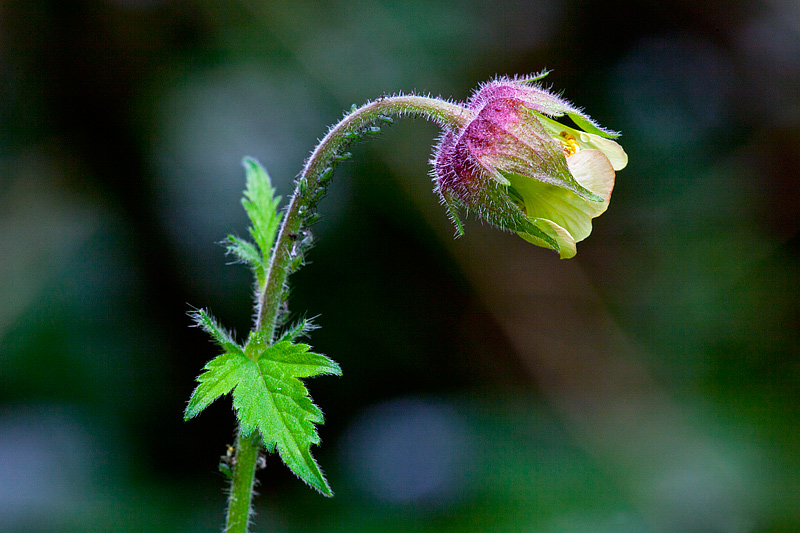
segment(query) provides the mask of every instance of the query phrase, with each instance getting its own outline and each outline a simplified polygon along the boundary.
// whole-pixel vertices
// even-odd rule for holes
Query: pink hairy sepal
[[[525,118],[522,114],[528,111],[522,107],[546,113],[562,114],[566,111],[558,98],[540,88],[528,86],[512,79],[502,78],[486,83],[474,92],[466,104],[467,108],[477,112],[476,117],[461,131],[446,130],[441,137],[433,159],[435,178],[440,192],[454,192],[467,193],[487,183],[487,173],[499,177],[496,170],[481,162],[478,158],[494,155],[510,148],[515,152],[514,145],[522,140],[512,133]],[[540,127],[540,139],[550,139]],[[463,198],[461,194],[455,194],[468,204],[467,198]],[[526,154],[516,154],[522,157]]]
[[[448,130],[442,135],[433,160],[437,190],[452,209],[453,200],[469,208],[478,209],[485,218],[487,214],[495,225],[509,218],[519,220],[523,212],[508,198],[495,198],[491,205],[504,211],[491,216],[485,209],[486,194],[503,195],[497,186],[509,184],[503,173],[514,173],[571,190],[582,197],[593,197],[592,193],[578,184],[570,174],[561,144],[552,137],[532,112],[542,108],[534,100],[543,101],[556,98],[541,90],[511,82],[492,82],[479,90],[468,103],[468,107],[477,112],[474,117],[461,131]],[[517,97],[527,95],[527,101]]]
[[[573,109],[568,103],[538,86],[531,86],[505,79],[499,79],[485,84],[474,93],[467,103],[467,107],[471,109],[480,109],[492,100],[501,99],[509,99],[518,101],[524,104],[529,109],[551,115],[559,116]]]
[[[567,100],[546,90],[538,83],[532,84],[527,81],[531,79],[541,79],[546,73],[523,78],[511,78],[503,77],[483,84],[471,97],[466,104],[469,109],[480,109],[489,101],[498,98],[502,99],[507,98],[518,100],[524,104],[528,109],[539,112],[552,117],[560,117],[566,114],[583,130],[607,138],[619,137],[618,133],[602,127],[580,108],[574,105]]]
[[[485,220],[495,226],[508,230],[534,232],[531,221],[507,193],[504,181],[498,170],[481,162],[495,158],[496,152],[502,145],[511,146],[515,143],[500,126],[480,114],[461,131],[446,130],[442,135],[432,160],[437,191],[448,208],[460,233],[462,229],[457,214],[457,206],[463,206],[476,212]],[[492,110],[485,110],[486,114],[492,114]]]

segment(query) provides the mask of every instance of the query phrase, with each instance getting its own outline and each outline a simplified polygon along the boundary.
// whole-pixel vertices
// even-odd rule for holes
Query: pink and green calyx
[[[524,79],[498,79],[481,86],[464,105],[471,114],[463,127],[445,128],[432,159],[435,186],[461,233],[463,228],[457,214],[460,207],[473,210],[486,221],[500,228],[515,232],[530,243],[556,250],[563,259],[576,255],[576,244],[591,233],[591,220],[607,210],[615,178],[615,171],[623,169],[627,163],[627,155],[613,139],[619,135],[601,127],[578,108],[534,83],[544,75]],[[553,119],[566,114],[579,128],[565,126]]]

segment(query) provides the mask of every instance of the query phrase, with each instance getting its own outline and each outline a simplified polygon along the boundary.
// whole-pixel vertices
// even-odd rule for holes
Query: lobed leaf
[[[341,370],[338,364],[326,356],[308,351],[311,346],[304,344],[293,344],[287,341],[283,341],[276,344],[263,354],[259,361],[260,366],[280,367],[281,371],[286,372],[297,378],[309,377],[328,374],[341,375]]]
[[[281,218],[278,208],[280,203],[280,197],[276,197],[268,174],[264,168],[257,160],[247,157],[242,161],[246,171],[246,187],[242,203],[252,223],[250,230],[251,235],[260,249],[263,264],[263,258],[268,257],[276,236]]]
[[[225,353],[214,358],[205,365],[203,373],[196,380],[200,383],[193,392],[184,413],[184,421],[193,418],[219,397],[229,393],[241,383],[242,377],[246,371],[248,360],[240,353]]]
[[[257,430],[261,433],[266,447],[271,450],[276,449],[284,462],[298,477],[325,495],[332,496],[329,485],[310,452],[310,446],[320,442],[315,424],[324,423],[323,414],[312,401],[304,384],[299,378],[325,374],[341,375],[340,367],[327,357],[309,351],[310,346],[283,341],[271,346],[266,346],[258,334],[252,336],[244,352],[252,358],[239,370],[240,381],[233,391],[234,406],[244,434],[249,434]]]

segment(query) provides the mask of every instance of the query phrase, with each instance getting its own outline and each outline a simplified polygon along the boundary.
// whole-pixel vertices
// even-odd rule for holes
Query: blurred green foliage
[[[354,103],[397,91],[422,91],[464,100],[476,84],[494,75],[554,70],[547,81],[603,124],[620,131],[631,164],[620,173],[610,208],[570,263],[472,222],[458,241],[431,190],[426,160],[437,129],[420,121],[399,121],[381,137],[354,149],[353,162],[341,166],[325,201],[310,264],[293,278],[292,310],[319,316],[313,346],[342,364],[342,380],[315,380],[309,385],[327,420],[314,453],[338,496],[329,501],[308,490],[273,458],[262,473],[256,531],[795,531],[800,528],[800,396],[798,220],[800,117],[800,8],[791,0],[700,2],[451,1],[211,2],[204,0],[13,0],[0,4],[0,531],[218,531],[223,521],[224,479],[215,469],[234,432],[234,417],[224,399],[188,425],[181,418],[196,372],[216,351],[191,324],[188,305],[213,308],[221,322],[249,330],[252,283],[246,268],[225,265],[224,248],[214,243],[246,231],[240,158],[252,154],[266,166],[283,197],[317,138]]]

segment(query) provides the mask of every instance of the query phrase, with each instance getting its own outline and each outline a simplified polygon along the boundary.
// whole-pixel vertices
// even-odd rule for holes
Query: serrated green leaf
[[[262,258],[268,257],[276,236],[281,217],[278,209],[280,202],[280,197],[276,197],[268,174],[264,168],[257,160],[247,157],[242,161],[246,171],[246,187],[242,203],[252,223],[250,230],[251,235],[260,249]]]
[[[283,371],[297,378],[309,377],[326,374],[341,375],[341,370],[338,364],[326,356],[308,351],[311,346],[304,344],[293,344],[287,341],[277,343],[259,358],[259,364],[273,363],[281,366]]]
[[[202,329],[211,336],[213,341],[221,347],[227,353],[234,353],[244,355],[242,348],[236,343],[231,334],[220,325],[207,311],[200,309],[189,313],[196,325]]]
[[[205,365],[203,373],[197,379],[199,384],[192,394],[184,413],[184,421],[193,418],[219,397],[231,392],[241,381],[243,367],[249,361],[240,353],[225,353],[214,358]]]
[[[323,413],[312,403],[305,385],[297,378],[308,377],[323,374],[342,374],[339,366],[327,357],[308,351],[310,346],[301,344],[294,345],[286,341],[267,347],[259,335],[252,335],[244,352],[253,358],[238,371],[240,380],[233,392],[234,405],[244,434],[250,434],[256,430],[260,431],[267,449],[276,449],[285,464],[301,479],[325,495],[332,496],[329,485],[310,452],[310,446],[320,442],[315,424],[324,423]]]

